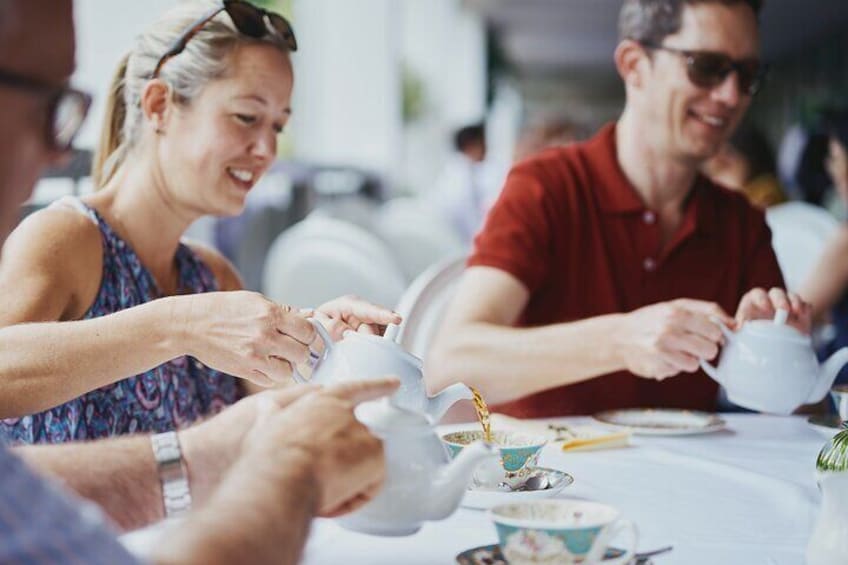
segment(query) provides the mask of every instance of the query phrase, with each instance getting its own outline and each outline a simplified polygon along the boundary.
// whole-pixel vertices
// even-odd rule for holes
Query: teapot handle
[[[314,319],[309,319],[310,323],[314,326],[317,334],[324,343],[324,349],[322,354],[320,354],[309,347],[309,364],[314,369],[326,358],[333,346],[333,340],[329,333],[319,321]],[[304,378],[298,371],[296,366],[292,365],[292,377],[297,383],[304,384],[312,382]]]

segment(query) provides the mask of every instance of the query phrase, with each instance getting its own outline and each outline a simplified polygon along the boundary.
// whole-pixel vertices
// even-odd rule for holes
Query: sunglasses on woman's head
[[[297,44],[291,24],[281,15],[271,12],[242,0],[223,0],[222,5],[203,16],[187,28],[169,50],[159,60],[150,79],[157,78],[163,66],[168,60],[182,52],[190,40],[210,21],[222,11],[226,11],[237,30],[246,36],[259,39],[269,35],[274,35],[280,38],[287,48],[291,51],[297,51]]]
[[[737,73],[737,78],[740,91],[744,94],[753,96],[759,90],[766,73],[766,68],[756,59],[735,60],[723,53],[708,51],[687,50],[643,42],[643,47],[653,50],[661,50],[684,57],[686,62],[687,76],[694,85],[703,88],[714,88],[722,84],[729,74],[734,71]]]

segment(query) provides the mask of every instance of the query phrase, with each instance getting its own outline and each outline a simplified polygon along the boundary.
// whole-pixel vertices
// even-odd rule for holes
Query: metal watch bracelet
[[[187,470],[182,455],[178,434],[172,431],[151,435],[151,443],[158,470],[158,474],[162,490],[165,518],[177,517],[189,511],[191,507],[191,496]]]

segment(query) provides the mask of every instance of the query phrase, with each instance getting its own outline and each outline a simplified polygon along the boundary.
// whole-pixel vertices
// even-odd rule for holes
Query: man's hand
[[[789,292],[779,288],[772,288],[767,292],[761,288],[755,288],[746,293],[740,302],[736,315],[736,324],[739,328],[746,320],[761,319],[772,319],[778,309],[786,310],[789,314],[787,323],[805,334],[809,334],[812,326],[812,309],[810,304],[804,301],[795,293]]]
[[[385,476],[385,465],[382,442],[371,434],[366,427],[356,420],[353,409],[358,403],[387,395],[395,391],[400,382],[394,379],[352,382],[312,390],[284,406],[279,403],[280,398],[262,395],[256,420],[245,440],[244,457],[254,457],[281,466],[287,465],[287,452],[306,453],[311,464],[310,471],[315,477],[320,490],[318,511],[321,516],[337,516],[354,510],[372,499],[381,487]]]
[[[699,359],[713,359],[723,338],[717,320],[733,327],[733,320],[715,303],[689,299],[679,299],[669,302],[659,303],[638,309],[623,316],[623,322],[613,337],[617,344],[620,357],[628,371],[642,377],[661,380],[683,372],[694,372],[699,370]]]

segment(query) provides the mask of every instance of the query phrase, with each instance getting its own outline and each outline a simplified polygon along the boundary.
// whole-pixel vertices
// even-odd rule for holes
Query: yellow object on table
[[[552,442],[562,442],[562,450],[567,451],[586,451],[615,448],[628,446],[631,433],[627,431],[611,430],[606,428],[588,425],[567,425],[539,420],[524,420],[496,413],[491,415],[492,429],[510,431],[545,437]]]

